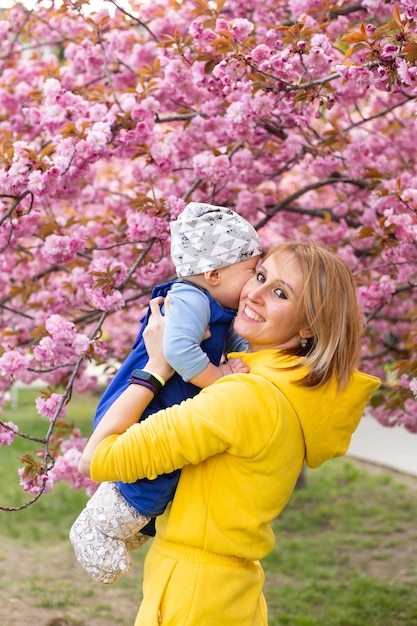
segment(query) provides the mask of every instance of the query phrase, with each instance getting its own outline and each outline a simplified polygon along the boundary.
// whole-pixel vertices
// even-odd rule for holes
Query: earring
[[[308,340],[306,337],[302,337],[300,341],[300,344],[302,348],[305,348],[307,346]]]

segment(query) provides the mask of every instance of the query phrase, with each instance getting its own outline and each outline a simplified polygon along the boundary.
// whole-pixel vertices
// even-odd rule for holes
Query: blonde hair
[[[289,353],[304,357],[301,364],[309,367],[309,373],[297,383],[309,387],[319,387],[336,376],[339,390],[345,387],[353,371],[358,367],[361,355],[361,339],[364,333],[364,318],[357,297],[353,275],[344,261],[333,252],[320,243],[314,242],[289,242],[270,248],[264,258],[275,257],[284,253],[292,255],[298,262],[303,275],[303,288],[298,305],[300,317],[303,326],[307,327],[312,334],[304,348],[285,351]]]

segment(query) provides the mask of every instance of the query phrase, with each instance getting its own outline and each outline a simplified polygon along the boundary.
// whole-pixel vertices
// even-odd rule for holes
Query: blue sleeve
[[[163,346],[165,357],[169,363],[180,375],[186,382],[203,371],[209,363],[209,358],[200,346],[210,321],[210,301],[203,291],[188,284],[179,282],[174,284],[169,293],[170,298],[169,311],[165,328]]]
[[[244,339],[237,333],[235,331],[233,327],[233,322],[229,328],[226,338],[225,350],[225,354],[228,354],[230,352],[246,352],[248,349],[248,342]]]

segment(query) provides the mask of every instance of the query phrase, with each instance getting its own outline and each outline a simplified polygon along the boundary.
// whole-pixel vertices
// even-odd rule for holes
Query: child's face
[[[246,284],[248,280],[252,278],[260,257],[259,255],[246,260],[220,269],[221,280],[216,289],[215,299],[224,307],[231,309],[237,309],[242,288]]]

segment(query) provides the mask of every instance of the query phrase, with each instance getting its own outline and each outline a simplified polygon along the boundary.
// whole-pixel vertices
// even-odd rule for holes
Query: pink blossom
[[[337,65],[336,68],[337,70],[345,80],[353,81],[355,85],[359,88],[367,87],[371,84],[372,78],[372,72],[366,68],[359,66],[345,66]]]
[[[148,240],[157,233],[161,233],[164,226],[160,219],[145,212],[135,212],[129,211],[127,215],[128,235],[129,239],[133,241],[141,241]],[[165,239],[168,235],[168,230],[167,223],[165,223],[166,228]]]
[[[205,152],[195,156],[193,159],[194,168],[197,176],[206,179],[210,179],[216,182],[219,182],[227,178],[228,172],[230,168],[230,162],[226,156],[215,156],[209,152]]]
[[[43,174],[40,170],[35,170],[30,173],[28,179],[28,189],[34,193],[39,192],[43,192],[46,186],[46,182],[45,178]]]
[[[159,262],[151,262],[138,268],[136,275],[138,281],[146,287],[151,287],[162,280],[163,277],[166,277],[173,273],[173,265],[171,259],[165,255],[157,261]]]
[[[88,351],[92,342],[87,335],[83,334],[76,334],[73,340],[72,345],[75,354],[79,357],[85,355]]]
[[[319,9],[321,6],[321,1],[317,0],[289,0],[288,5],[291,11],[295,18],[300,18],[303,14],[308,12],[309,10],[312,11]]]
[[[74,382],[73,387],[73,392],[80,395],[85,394],[89,392],[96,392],[98,387],[98,382],[97,378],[91,375],[91,372],[86,371],[82,375],[80,367],[80,374]],[[103,350],[97,349],[97,343],[94,344],[94,357],[98,360],[103,357],[106,359],[106,354]]]
[[[58,94],[61,90],[61,85],[59,81],[57,79],[53,78],[49,78],[45,80],[43,87],[43,91],[45,96],[49,96]]]
[[[1,39],[3,42],[5,41],[9,31],[10,27],[9,22],[6,20],[0,20],[0,35]]]
[[[49,474],[50,478],[53,482],[55,484],[64,480],[68,482],[69,486],[74,489],[85,488],[90,487],[93,482],[91,479],[86,478],[81,475],[78,470],[78,465],[81,455],[81,451],[76,448],[69,448],[64,451],[63,455],[56,458],[54,466]]]
[[[218,17],[216,20],[216,24],[215,25],[216,31],[221,31],[221,30],[225,31],[229,30],[229,24],[227,20],[222,17]]]
[[[251,193],[247,190],[243,190],[237,195],[236,207],[241,215],[245,216],[250,222],[256,222],[257,215],[259,210],[264,208],[265,203],[265,199],[264,195],[260,192]]]
[[[360,287],[358,290],[358,295],[361,303],[365,311],[371,311],[390,301],[395,289],[394,281],[388,277],[383,276],[378,282],[365,287]]]
[[[382,66],[378,66],[372,73],[372,84],[377,88],[381,90],[389,90],[390,88],[388,77],[388,73],[386,67]]]
[[[411,67],[406,63],[404,59],[400,58],[396,58],[396,66],[398,74],[404,84],[408,86],[415,85],[417,80],[417,67]]]
[[[417,432],[417,424],[414,415],[415,403],[415,399],[410,401],[406,401],[405,404],[407,406],[408,410],[404,417],[401,421],[401,423],[406,430],[411,433],[416,434]]]
[[[416,5],[414,0],[403,0],[402,4],[404,6],[407,17],[411,19],[416,19],[417,17],[417,5]]]
[[[210,48],[210,44],[219,37],[216,32],[209,28],[204,28],[202,24],[199,20],[195,20],[190,23],[189,31],[190,33],[201,48],[207,52]],[[218,27],[215,28],[218,30]]]
[[[30,476],[24,476],[25,472],[25,468],[18,468],[18,474],[20,478],[19,483],[23,488],[25,492],[28,492],[34,495],[38,495],[41,490],[45,493],[51,492],[53,488],[53,482],[52,478],[45,474],[40,474],[34,479]]]
[[[16,436],[19,431],[19,427],[11,421],[5,422],[0,422],[0,446],[8,446],[12,444]]]
[[[65,55],[67,59],[71,61],[74,74],[81,73],[86,73],[91,72],[92,76],[103,70],[104,60],[99,45],[94,45],[85,38],[80,46],[70,43],[65,50]]]
[[[245,18],[235,18],[231,23],[231,31],[234,37],[235,41],[240,42],[244,41],[249,35],[253,31],[254,25],[250,21]]]
[[[8,177],[10,181],[14,188],[18,188],[22,184],[26,183],[28,177],[29,169],[29,160],[26,158],[22,158],[20,159],[16,159],[12,164],[8,172]]]
[[[103,255],[96,258],[90,263],[89,272],[91,276],[101,278],[107,275],[110,277],[111,284],[117,287],[123,284],[123,283],[127,277],[128,272],[125,264],[119,261],[115,261]]]
[[[124,138],[125,145],[134,144],[139,145],[137,144],[145,143],[150,140],[154,126],[153,116],[147,116],[138,120],[136,124],[135,128],[127,132]],[[137,109],[134,114],[139,115],[139,111]],[[133,111],[132,113],[132,119],[133,117]]]
[[[417,225],[414,220],[412,214],[404,211],[395,211],[392,209],[388,209],[383,212],[387,220],[385,222],[386,226],[392,226],[398,237],[403,242],[409,241],[411,243],[415,243],[417,236]],[[414,194],[410,189],[404,193],[404,199],[408,198],[409,201],[414,201]]]
[[[93,144],[97,147],[101,147],[106,145],[110,140],[112,136],[110,125],[108,122],[96,122],[88,131],[86,137],[87,142]]]
[[[112,290],[110,294],[105,292],[107,291],[100,288],[95,289],[87,287],[85,291],[91,305],[96,309],[104,311],[115,311],[121,309],[125,304],[123,296],[121,292],[117,290]]]
[[[70,437],[67,439],[62,441],[61,446],[61,450],[64,452],[71,449],[75,449],[81,452],[83,451],[87,442],[87,437],[84,437],[81,432],[78,428],[74,428],[71,433]]]
[[[81,139],[77,144],[76,149],[74,153],[79,160],[95,162],[99,157],[106,155],[107,149],[106,143],[100,140],[96,141],[97,137],[93,135],[90,141],[90,137],[86,137],[86,139]],[[65,172],[68,168],[68,162],[67,165]]]
[[[152,157],[161,173],[166,171],[173,167],[178,158],[178,151],[176,143],[173,141],[174,137],[170,135],[159,139],[159,140],[152,145],[151,152]]]
[[[67,342],[71,341],[75,333],[75,325],[67,320],[65,320],[62,316],[57,314],[53,314],[47,318],[45,323],[45,327],[48,333],[52,336],[57,337],[61,340]]]
[[[251,55],[254,62],[259,65],[260,64],[268,60],[271,55],[272,51],[271,51],[270,47],[265,44],[259,44],[259,45],[255,47],[252,51]]]
[[[5,352],[0,358],[0,369],[4,375],[12,376],[25,370],[27,366],[27,359],[25,355],[19,350],[10,350]]]
[[[182,212],[185,207],[185,202],[181,199],[171,195],[167,197],[166,202],[168,208],[171,216],[171,221],[175,221],[180,213]]]
[[[91,342],[87,335],[77,332],[74,324],[66,320],[58,314],[54,314],[46,319],[45,323],[45,327],[50,336],[43,337],[33,351],[35,358],[43,364],[43,366],[50,367],[54,365],[63,365],[70,363],[86,353],[89,349]]]
[[[54,355],[55,349],[54,343],[51,337],[44,337],[40,340],[38,345],[34,347],[33,352],[36,359],[45,367],[49,367],[53,365],[55,357]]]
[[[64,405],[58,408],[62,400],[62,394],[52,393],[49,397],[45,398],[40,397],[36,398],[35,402],[38,413],[43,416],[51,420],[57,417],[65,418],[67,415],[66,406]]]
[[[383,47],[383,48],[380,53],[380,58],[383,62],[388,63],[392,62],[395,58],[399,51],[399,47],[393,44],[388,44]]]
[[[65,263],[73,259],[85,246],[85,237],[84,232],[78,231],[77,236],[59,235],[53,234],[46,238],[42,251],[42,253],[46,260],[52,263]]]
[[[226,155],[221,155],[216,157],[212,163],[212,169],[211,178],[214,183],[220,183],[224,182],[228,179],[231,167],[229,159]]]

